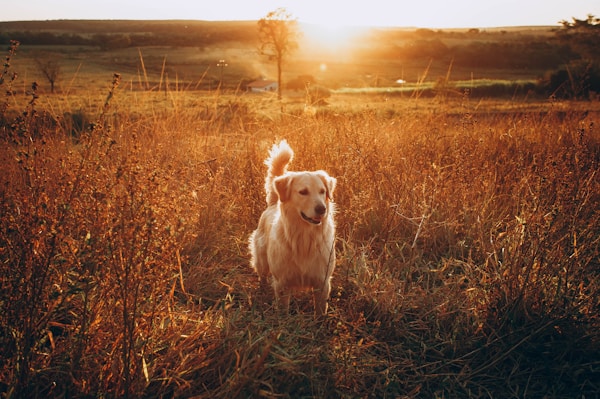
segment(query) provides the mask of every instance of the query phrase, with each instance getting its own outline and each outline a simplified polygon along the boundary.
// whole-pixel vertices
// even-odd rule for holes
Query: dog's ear
[[[283,175],[285,176],[280,176],[274,179],[273,184],[275,190],[278,195],[281,202],[285,202],[290,196],[290,190],[291,186],[292,176],[288,175]]]
[[[337,182],[337,180],[333,177],[329,176],[327,172],[320,170],[316,172],[318,173],[318,175],[322,180],[327,190],[327,199],[331,201],[333,201],[333,192],[336,186]]]

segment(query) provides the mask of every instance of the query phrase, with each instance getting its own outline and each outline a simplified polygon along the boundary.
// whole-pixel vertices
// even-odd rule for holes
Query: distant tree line
[[[542,37],[524,34],[519,36],[511,37],[506,33],[500,36],[475,29],[464,31],[434,31],[430,29],[418,29],[414,31],[400,30],[390,30],[374,31],[369,39],[362,46],[357,55],[363,58],[396,60],[397,59],[452,61],[454,65],[469,68],[525,69],[546,71],[540,78],[536,90],[555,97],[584,99],[600,95],[600,19],[588,14],[586,19],[573,18],[572,21],[561,21],[561,27],[556,29],[553,35]],[[384,43],[369,47],[368,43]]]
[[[236,42],[252,44],[256,42],[256,35],[255,28],[250,29],[240,28],[236,29],[210,30],[186,29],[179,28],[175,30],[134,33],[58,33],[46,31],[14,31],[0,32],[0,44],[9,44],[11,40],[16,40],[25,45],[64,45],[95,46],[107,50],[130,47],[159,46],[200,47],[226,42]]]
[[[579,58],[579,53],[573,44],[560,39],[559,35],[540,35],[521,33],[510,34],[506,31],[487,32],[476,29],[461,31],[448,31],[425,29],[418,29],[413,31],[403,30],[376,30],[363,42],[358,55],[362,57],[393,60],[397,59],[451,61],[456,65],[474,68],[523,69],[544,69],[557,67],[570,59]],[[368,43],[379,43],[373,47]]]
[[[582,58],[600,60],[600,19],[590,14],[585,20],[581,20],[573,18],[571,22],[565,20],[561,21],[562,29],[557,31],[557,36],[560,41],[574,49]]]
[[[400,45],[381,46],[372,48],[365,48],[359,52],[362,57],[385,59],[415,59],[452,60],[456,64],[464,67],[481,68],[518,69],[542,69],[550,67],[556,67],[566,60],[577,57],[577,53],[572,50],[570,46],[561,43],[538,40],[517,42],[482,41],[474,40],[451,46],[447,45],[440,39],[419,39]]]
[[[557,37],[562,44],[569,47],[576,55],[570,58],[566,63],[546,77],[546,83],[553,94],[559,97],[580,98],[600,97],[600,19],[589,13],[586,19],[580,19],[574,18],[570,21],[565,20],[561,21],[562,29],[557,31]]]

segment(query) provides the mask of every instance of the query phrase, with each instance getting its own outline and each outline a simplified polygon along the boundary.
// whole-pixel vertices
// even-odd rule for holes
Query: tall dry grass
[[[551,105],[543,112],[482,113],[463,105],[445,102],[443,107],[392,106],[321,110],[313,117],[241,96],[192,99],[176,92],[157,98],[150,93],[126,93],[115,76],[95,111],[86,111],[87,124],[76,130],[64,117],[69,104],[44,108],[33,87],[22,110],[14,111],[10,92],[1,116],[0,279],[0,393],[5,397],[525,397],[597,397],[599,390],[599,252],[600,210],[598,113],[556,112]],[[338,265],[334,277],[330,314],[315,321],[307,298],[299,296],[286,317],[273,312],[271,295],[259,292],[257,279],[249,268],[246,241],[263,208],[264,159],[271,143],[286,137],[296,152],[295,169],[323,168],[337,178]]]

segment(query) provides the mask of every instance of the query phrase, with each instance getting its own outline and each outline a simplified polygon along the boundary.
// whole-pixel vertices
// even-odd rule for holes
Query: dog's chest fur
[[[296,268],[298,273],[305,275],[317,274],[323,278],[329,274],[330,263],[335,259],[334,255],[332,226],[329,218],[323,219],[323,224],[318,226],[303,226],[299,228],[296,226],[288,226],[281,224],[276,224],[270,233],[281,243],[285,242],[286,250],[279,253],[275,253],[269,262],[285,264],[286,268]]]

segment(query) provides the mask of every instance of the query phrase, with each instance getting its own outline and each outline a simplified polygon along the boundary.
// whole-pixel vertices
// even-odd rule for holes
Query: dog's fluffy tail
[[[266,198],[268,206],[276,204],[278,200],[278,196],[273,187],[273,182],[275,178],[284,174],[287,170],[287,165],[292,161],[294,153],[286,140],[282,140],[279,144],[274,144],[269,153],[269,158],[265,159],[265,163],[268,167],[265,183]]]

